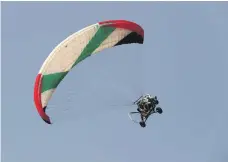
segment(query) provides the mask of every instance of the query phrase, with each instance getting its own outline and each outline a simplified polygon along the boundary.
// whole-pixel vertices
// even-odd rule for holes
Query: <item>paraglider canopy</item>
[[[46,123],[51,124],[51,120],[45,111],[47,107],[48,102],[57,87],[62,80],[73,67],[83,60],[92,55],[105,49],[120,45],[135,43],[143,44],[144,38],[144,31],[141,26],[133,22],[128,21],[124,20],[110,20],[97,23],[89,26],[73,34],[68,37],[58,45],[57,45],[44,62],[37,76],[35,81],[34,92],[34,99],[35,105],[40,116]]]

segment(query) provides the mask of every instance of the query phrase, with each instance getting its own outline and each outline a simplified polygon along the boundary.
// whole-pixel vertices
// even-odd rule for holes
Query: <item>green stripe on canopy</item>
[[[92,54],[102,43],[116,28],[112,27],[107,27],[103,26],[105,27],[100,27],[96,33],[86,46],[79,57],[78,58],[72,66],[71,68],[72,68],[77,64]],[[42,93],[48,90],[56,88],[69,71],[65,71],[67,72],[60,72],[52,74],[43,75],[42,80],[42,88],[41,93]]]

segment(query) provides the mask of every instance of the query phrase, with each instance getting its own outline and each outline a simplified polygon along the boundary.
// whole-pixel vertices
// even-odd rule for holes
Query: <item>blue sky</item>
[[[77,162],[136,162],[140,161],[149,162],[227,162],[228,156],[227,102],[225,102],[227,97],[228,29],[228,6],[226,2],[111,2],[70,2],[66,3],[40,2],[2,2],[2,161],[7,162]],[[73,69],[59,86],[50,103],[50,109],[48,112],[55,123],[51,126],[44,123],[38,115],[33,102],[33,87],[35,78],[43,62],[54,47],[69,35],[88,25],[101,21],[111,19],[126,19],[140,24],[145,29],[145,43],[141,45],[130,45],[113,48],[102,52],[98,55],[91,57]],[[153,115],[148,122],[148,126],[144,129],[129,120],[127,113],[136,109],[135,107],[125,106],[135,100],[142,92],[157,95],[164,111],[163,115]]]

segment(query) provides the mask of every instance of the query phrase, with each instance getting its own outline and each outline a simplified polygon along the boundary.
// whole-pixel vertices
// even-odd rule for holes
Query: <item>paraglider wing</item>
[[[54,48],[43,64],[36,78],[34,89],[34,99],[35,105],[40,116],[46,123],[51,124],[51,120],[45,111],[49,100],[57,87],[62,80],[73,67],[86,58],[91,55],[101,51],[105,49],[120,45],[126,44],[135,43],[143,44],[144,38],[144,30],[136,23],[124,20],[111,20],[97,23],[89,26],[71,35]]]

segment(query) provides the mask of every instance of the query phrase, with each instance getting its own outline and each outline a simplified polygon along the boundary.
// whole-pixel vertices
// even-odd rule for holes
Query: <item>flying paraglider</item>
[[[51,121],[49,117],[46,113],[46,110],[48,103],[59,84],[73,67],[88,57],[105,49],[121,45],[129,44],[134,43],[143,44],[144,38],[144,32],[143,28],[136,23],[124,20],[111,20],[97,23],[89,26],[73,34],[68,37],[53,49],[53,50],[44,62],[40,69],[35,81],[34,92],[34,101],[36,108],[38,112],[41,117],[46,123],[51,124]]]
[[[151,95],[147,94],[142,96],[134,102],[134,104],[138,105],[137,112],[130,112],[129,115],[130,119],[134,121],[134,122],[138,122],[134,120],[133,120],[131,116],[133,114],[140,114],[141,120],[141,121],[137,123],[139,123],[141,127],[146,127],[146,122],[147,120],[152,114],[157,113],[162,114],[163,112],[162,108],[156,106],[160,103],[158,102],[157,96],[153,97]]]

